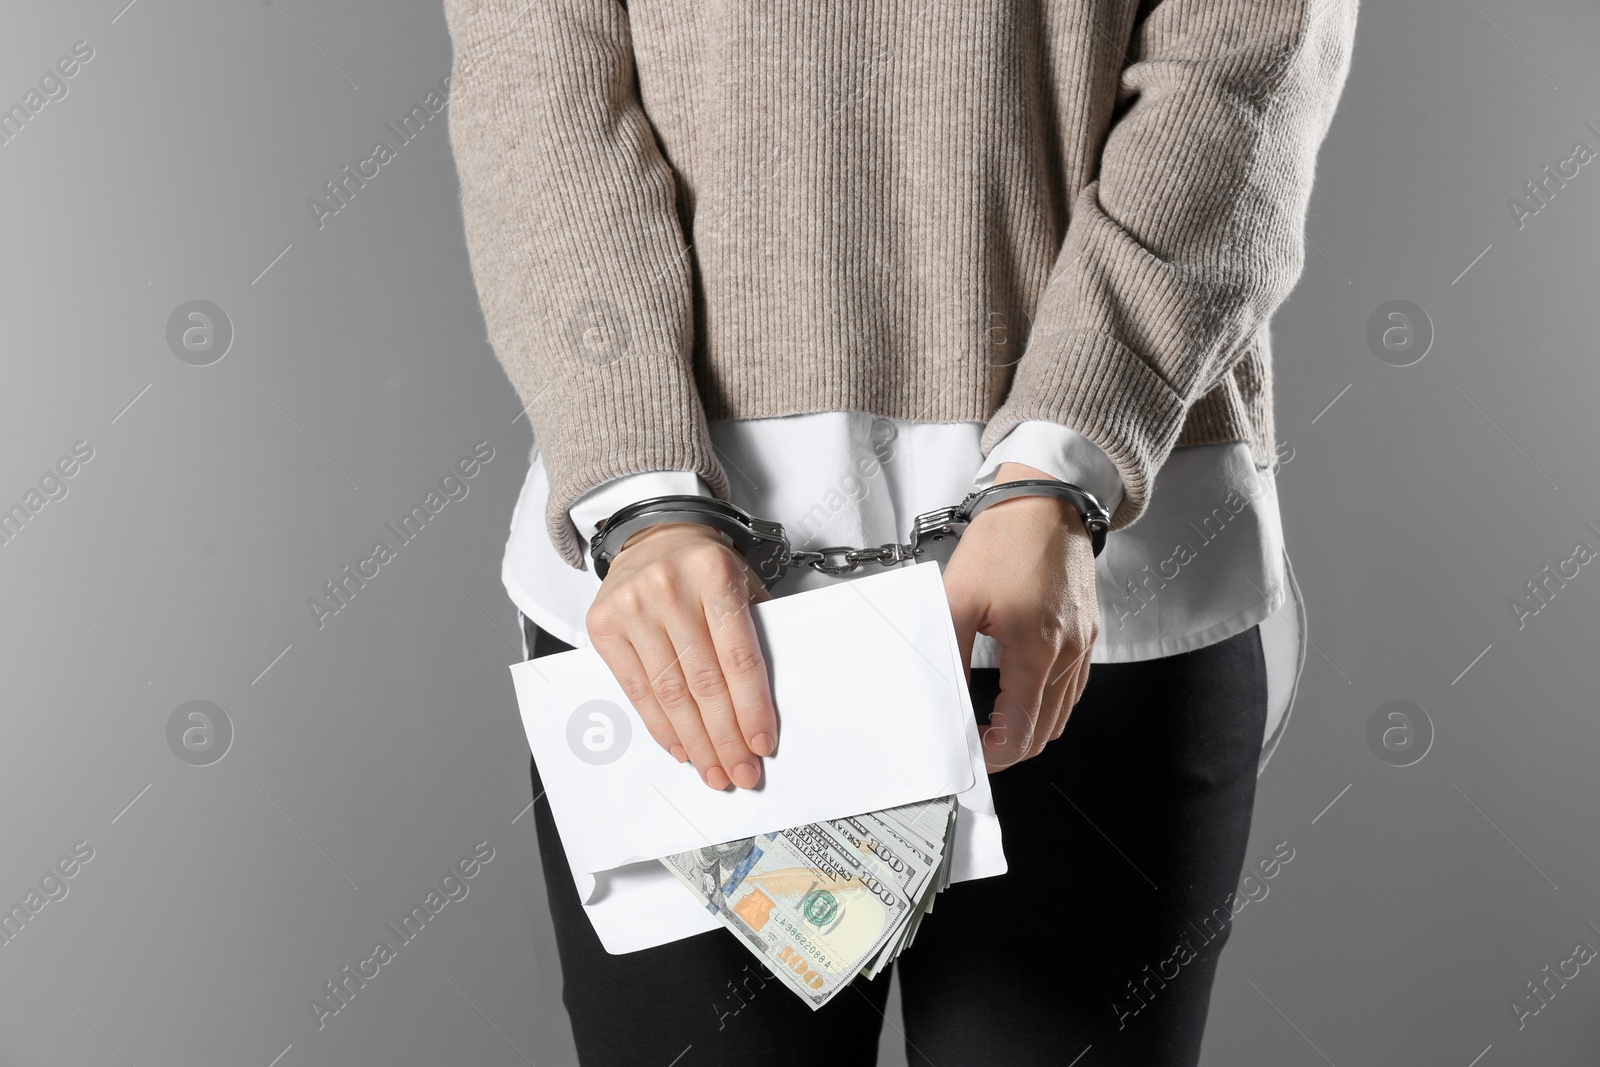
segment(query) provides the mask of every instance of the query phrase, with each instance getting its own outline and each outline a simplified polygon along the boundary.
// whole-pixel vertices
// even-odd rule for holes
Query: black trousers
[[[1053,1065],[1157,1067],[1197,1064],[1213,976],[1231,925],[1226,922],[1245,856],[1268,698],[1259,630],[1253,628],[1217,644],[1159,660],[1096,666],[1062,736],[1035,758],[990,777],[1010,870],[1004,876],[957,884],[942,894],[911,948],[893,965],[901,979],[907,1055],[912,1065]],[[607,954],[584,916],[548,803],[535,805],[538,839],[563,976],[563,999],[584,1066],[828,1065],[874,1064],[890,978],[859,979],[815,1013],[785,988],[726,930],[619,957]],[[998,688],[998,670],[974,669],[970,687],[978,720],[985,724]],[[524,621],[528,645],[535,658],[571,647]],[[544,792],[535,766],[532,795]]]

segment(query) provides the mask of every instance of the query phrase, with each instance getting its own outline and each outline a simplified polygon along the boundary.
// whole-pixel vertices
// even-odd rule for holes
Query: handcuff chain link
[[[875,548],[855,548],[848,546],[832,546],[816,550],[797,550],[790,553],[788,560],[789,566],[808,566],[817,571],[832,576],[837,576],[852,572],[865,563],[877,562],[885,566],[897,564],[913,557],[916,552],[910,544],[886,543]],[[843,562],[831,562],[836,556]]]
[[[957,519],[958,507],[947,506],[917,515],[913,520],[912,541],[908,543],[885,543],[873,548],[857,548],[850,546],[832,546],[814,550],[794,550],[788,556],[788,566],[806,566],[830,576],[839,576],[854,571],[866,563],[876,562],[884,566],[892,566],[914,558],[922,552],[921,543],[926,540],[939,540],[953,532],[952,523]],[[836,557],[841,562],[831,562]]]

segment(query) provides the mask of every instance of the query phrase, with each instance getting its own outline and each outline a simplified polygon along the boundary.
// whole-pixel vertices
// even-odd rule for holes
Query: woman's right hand
[[[709,788],[723,790],[730,784],[753,789],[760,780],[760,758],[771,754],[777,745],[777,718],[765,662],[748,605],[772,597],[745,560],[713,529],[696,523],[661,523],[633,533],[615,557],[585,620],[592,644],[613,673],[654,739],[680,762],[691,761]]]

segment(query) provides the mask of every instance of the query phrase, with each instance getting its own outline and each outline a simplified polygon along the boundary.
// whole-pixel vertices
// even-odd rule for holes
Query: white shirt
[[[1268,671],[1269,706],[1260,765],[1264,769],[1287,721],[1306,651],[1304,612],[1284,547],[1274,472],[1256,467],[1247,444],[1227,443],[1174,449],[1156,476],[1149,508],[1137,523],[1110,534],[1096,565],[1101,628],[1091,663],[1131,662],[1162,657],[1206,646],[1259,625]],[[1019,424],[984,458],[979,447],[982,423],[915,423],[854,412],[823,412],[776,418],[712,422],[709,433],[729,478],[732,501],[753,515],[782,522],[793,550],[906,542],[914,515],[960,501],[967,492],[991,484],[1002,462],[1020,462],[1081,486],[1113,512],[1122,499],[1122,482],[1108,456],[1081,435],[1059,424],[1036,420]],[[537,451],[515,507],[502,568],[503,585],[520,612],[541,628],[576,648],[590,645],[584,619],[600,585],[592,567],[580,572],[564,562],[549,541],[544,516],[550,483]],[[658,471],[618,478],[583,495],[569,512],[586,543],[598,520],[637,500],[664,494],[711,494],[697,475],[682,471]],[[770,587],[775,597],[876,572],[877,563],[836,578],[807,568],[792,568]],[[981,633],[974,643],[972,667],[997,667],[999,645]],[[930,557],[945,560],[955,545],[948,541],[931,546]]]
[[[1169,656],[1223,640],[1260,623],[1269,666],[1269,712],[1262,767],[1282,730],[1304,655],[1303,619],[1284,547],[1273,471],[1255,467],[1248,444],[1228,443],[1174,449],[1156,476],[1149,508],[1139,522],[1110,534],[1096,565],[1101,627],[1091,663],[1128,662]],[[1122,498],[1122,482],[1108,456],[1081,435],[1059,424],[1035,420],[1018,425],[984,458],[979,447],[983,423],[915,423],[856,412],[824,412],[774,418],[712,422],[709,434],[729,477],[731,501],[752,514],[783,523],[793,550],[906,542],[914,515],[960,501],[969,491],[991,484],[1002,462],[1020,462],[1081,486],[1113,512]],[[584,619],[600,585],[592,567],[580,572],[563,561],[549,541],[544,516],[550,483],[536,451],[513,515],[502,571],[503,586],[520,611],[542,629],[577,648],[590,645]],[[681,470],[628,475],[589,491],[569,511],[585,542],[599,520],[637,499],[666,494],[711,494],[698,476]],[[792,568],[770,587],[775,597],[875,572],[881,565],[869,564],[837,578],[806,568]],[[972,667],[997,667],[999,645],[981,633],[974,644]],[[947,560],[952,541],[932,546],[930,557]]]

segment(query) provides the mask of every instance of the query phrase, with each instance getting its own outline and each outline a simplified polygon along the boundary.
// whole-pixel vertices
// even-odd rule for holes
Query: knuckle
[[[666,561],[656,561],[646,567],[639,573],[637,581],[627,588],[633,593],[633,602],[638,606],[644,603],[675,602],[678,597],[678,586],[673,567]]]
[[[698,562],[708,576],[725,586],[734,587],[741,585],[744,577],[744,564],[742,558],[722,544],[707,544],[701,549]]]
[[[688,686],[681,676],[672,671],[654,683],[654,692],[664,708],[678,709],[684,706],[690,695]]]
[[[1034,744],[1037,733],[1035,722],[1024,722],[1017,732],[1018,743],[1016,747],[1019,752],[1028,752]]]
[[[697,576],[721,578],[731,570],[732,554],[730,549],[719,541],[715,542],[707,539],[698,541],[683,548],[676,558],[680,566]]]
[[[636,709],[648,704],[652,693],[650,686],[641,678],[633,675],[620,683],[626,697]],[[650,717],[646,716],[647,726],[650,721]]]
[[[641,607],[643,599],[638,582],[629,582],[623,584],[616,589],[602,606],[598,601],[597,609],[615,618],[636,615]]]
[[[740,643],[733,646],[726,650],[724,664],[726,673],[734,675],[747,675],[763,667],[764,661],[760,651],[754,646]]]
[[[1068,620],[1052,612],[1044,612],[1038,620],[1035,629],[1041,641],[1050,646],[1059,648],[1068,643],[1076,628]]]
[[[727,684],[720,665],[709,661],[695,664],[689,671],[689,683],[696,695],[702,697],[717,697],[727,692]]]
[[[748,601],[734,589],[726,589],[708,596],[705,600],[706,614],[719,629],[724,626],[731,617],[736,615],[747,606]]]
[[[592,641],[597,643],[614,641],[622,636],[622,627],[619,619],[609,606],[595,603],[586,614],[585,625]]]

